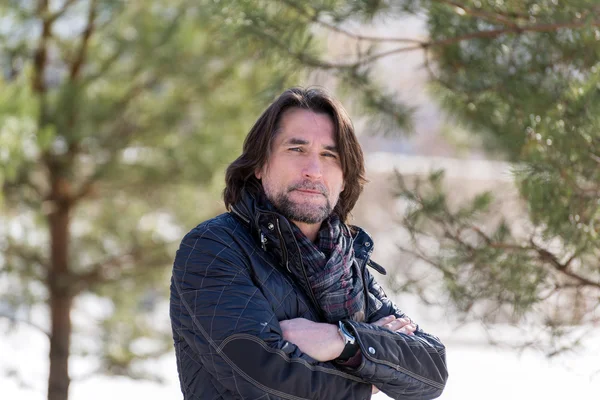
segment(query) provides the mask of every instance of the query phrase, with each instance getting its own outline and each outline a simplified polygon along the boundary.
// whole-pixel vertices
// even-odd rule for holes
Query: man
[[[224,199],[229,212],[200,224],[185,236],[175,258],[171,288],[171,317],[181,388],[185,399],[368,399],[377,389],[396,399],[430,399],[440,396],[447,379],[445,349],[438,339],[422,331],[391,302],[369,272],[367,265],[383,273],[383,268],[371,261],[372,240],[364,230],[345,223],[365,184],[363,155],[349,118],[340,103],[322,90],[293,88],[284,92],[259,118],[245,140],[242,155],[227,169]]]

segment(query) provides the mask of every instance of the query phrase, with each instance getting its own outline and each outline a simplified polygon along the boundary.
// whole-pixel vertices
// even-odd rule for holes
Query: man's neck
[[[321,227],[321,223],[311,224],[304,223],[295,221],[292,221],[310,241],[315,242],[318,236],[318,233]]]

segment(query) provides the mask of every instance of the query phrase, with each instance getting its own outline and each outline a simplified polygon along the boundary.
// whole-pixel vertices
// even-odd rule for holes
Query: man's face
[[[333,122],[328,115],[298,108],[288,109],[281,117],[280,129],[273,141],[270,158],[261,169],[256,171],[255,176],[260,179],[267,197],[282,214],[292,221],[310,225],[319,224],[329,216],[335,206],[344,187],[343,175],[335,138]]]

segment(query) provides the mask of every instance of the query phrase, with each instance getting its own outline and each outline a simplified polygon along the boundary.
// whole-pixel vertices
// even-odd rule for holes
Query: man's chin
[[[318,206],[311,204],[294,204],[290,207],[284,207],[279,209],[280,212],[289,219],[298,222],[312,224],[320,223],[330,215],[326,205]]]
[[[288,216],[288,219],[293,222],[297,224],[302,223],[300,224],[305,224],[312,225],[321,224],[326,218],[327,217],[323,218],[320,214],[319,216],[315,215],[297,215],[293,216]]]
[[[291,192],[286,197],[281,197],[272,202],[281,214],[294,221],[313,224],[320,223],[328,217],[331,211],[328,201],[323,195],[313,196],[292,195],[292,193],[299,193],[296,191]]]
[[[294,210],[292,219],[302,222],[309,223],[313,224],[320,223],[326,219],[330,213],[328,209],[324,207],[313,207],[309,208],[305,207],[299,207]]]

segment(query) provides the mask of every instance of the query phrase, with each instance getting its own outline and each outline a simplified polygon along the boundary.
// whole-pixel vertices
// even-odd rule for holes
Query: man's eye
[[[303,150],[299,147],[292,147],[294,148],[289,148],[290,151],[300,152]]]
[[[332,153],[324,153],[322,154],[326,157],[337,158],[337,155]]]

